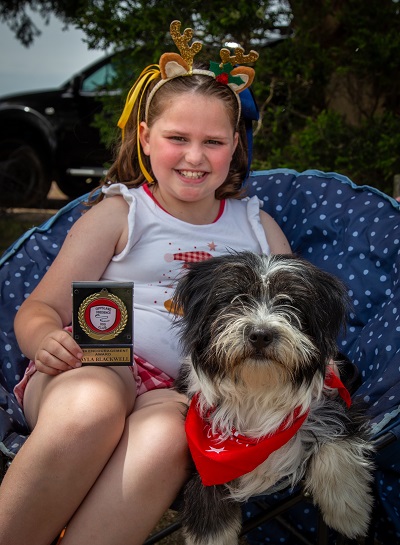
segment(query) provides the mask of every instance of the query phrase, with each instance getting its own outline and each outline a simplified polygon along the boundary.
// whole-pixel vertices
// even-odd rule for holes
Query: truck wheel
[[[29,144],[17,139],[5,139],[0,141],[0,206],[5,207],[22,207],[41,206],[45,201],[51,185],[51,180],[47,173],[45,166],[36,150]]]

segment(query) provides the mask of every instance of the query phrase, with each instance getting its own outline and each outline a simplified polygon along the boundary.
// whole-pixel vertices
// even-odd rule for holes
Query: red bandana
[[[210,424],[203,420],[198,411],[198,402],[199,394],[195,394],[191,402],[185,424],[188,442],[191,454],[204,486],[208,486],[226,483],[252,471],[267,459],[269,455],[283,446],[295,435],[308,416],[308,411],[300,416],[300,407],[295,409],[291,418],[287,418],[273,434],[257,439],[249,438],[234,431],[231,436],[224,440],[212,433]],[[328,372],[325,382],[325,386],[338,389],[340,395],[349,407],[351,402],[349,393],[341,381],[333,372]]]

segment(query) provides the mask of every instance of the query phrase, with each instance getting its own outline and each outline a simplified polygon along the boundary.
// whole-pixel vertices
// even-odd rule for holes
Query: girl
[[[67,525],[62,544],[141,544],[177,495],[188,475],[189,461],[184,430],[184,406],[186,399],[171,388],[180,366],[180,354],[169,305],[175,281],[189,260],[210,258],[233,249],[280,253],[291,252],[286,238],[272,218],[259,210],[258,199],[240,200],[242,183],[247,169],[247,146],[236,92],[212,72],[190,67],[186,74],[173,75],[156,67],[147,68],[133,87],[120,122],[124,138],[97,203],[75,223],[52,266],[18,312],[14,326],[21,349],[32,361],[22,384],[16,389],[32,432],[7,473],[0,490],[0,545],[47,545]],[[65,328],[71,321],[71,281],[133,280],[135,284],[134,339],[135,360],[132,367],[82,367],[82,351]]]

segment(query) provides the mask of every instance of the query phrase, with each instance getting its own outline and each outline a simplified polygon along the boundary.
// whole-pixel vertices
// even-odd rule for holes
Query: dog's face
[[[240,252],[193,264],[178,284],[173,304],[182,309],[184,317],[178,321],[184,351],[190,356],[195,370],[213,380],[228,376],[236,381],[253,379],[274,382],[309,385],[317,372],[324,376],[326,363],[336,354],[336,338],[345,322],[348,301],[345,287],[339,280],[303,259],[289,255],[261,256],[247,252]]]

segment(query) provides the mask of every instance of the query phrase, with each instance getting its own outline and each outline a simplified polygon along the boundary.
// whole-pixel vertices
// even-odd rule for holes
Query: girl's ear
[[[142,121],[139,126],[139,135],[140,141],[144,154],[148,156],[150,155],[150,130],[146,122]]]
[[[239,141],[239,133],[237,130],[234,135],[234,149],[233,153],[235,152]]]

